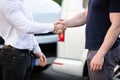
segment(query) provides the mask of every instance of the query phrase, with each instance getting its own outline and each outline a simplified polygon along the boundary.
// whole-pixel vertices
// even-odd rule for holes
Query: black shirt
[[[109,17],[109,13],[116,12],[120,12],[120,0],[89,0],[88,7],[88,13],[86,29],[86,46],[84,46],[88,49],[93,50],[98,50],[103,42],[105,36],[111,24]],[[115,45],[116,45],[119,43],[116,41]]]

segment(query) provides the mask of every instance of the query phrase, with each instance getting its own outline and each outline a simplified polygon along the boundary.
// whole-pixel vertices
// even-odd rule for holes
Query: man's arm
[[[85,24],[87,20],[88,9],[87,7],[84,11],[79,13],[73,17],[67,20],[65,20],[65,25],[68,27],[81,26]]]
[[[110,13],[110,17],[111,25],[106,35],[103,43],[97,53],[93,58],[90,64],[90,70],[92,71],[96,71],[101,70],[104,62],[104,58],[107,53],[113,45],[119,36],[120,32],[120,13]]]
[[[40,47],[35,38],[34,36],[34,45],[33,52],[38,59],[39,57],[40,62],[39,65],[43,67],[44,66],[45,66],[47,62],[46,57],[42,51],[41,51]]]
[[[110,20],[112,24],[111,25],[106,35],[103,43],[100,49],[101,52],[102,50],[102,53],[104,56],[113,45],[118,37],[119,37],[120,31],[120,13],[110,13]]]
[[[21,10],[20,7],[20,6],[17,1],[11,1],[8,0],[4,2],[0,7],[0,11],[6,19],[8,22],[9,23],[11,24],[19,31],[30,34],[45,33],[52,32],[57,28],[63,29],[62,28],[62,26],[57,26],[56,24],[52,23],[47,23],[33,22],[28,19]],[[62,32],[61,30],[60,32]]]

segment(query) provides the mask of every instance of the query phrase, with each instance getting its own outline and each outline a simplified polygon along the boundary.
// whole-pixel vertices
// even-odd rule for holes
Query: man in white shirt
[[[35,39],[34,34],[41,33],[53,32],[56,33],[61,33],[65,30],[65,26],[55,23],[42,23],[34,22],[32,21],[32,17],[29,11],[25,6],[22,1],[18,0],[1,0],[0,7],[0,36],[4,39],[5,43],[5,45],[1,48],[0,53],[0,80],[28,80],[32,69],[32,57],[31,50],[40,60],[40,64],[41,66],[45,66],[46,64],[46,58],[44,54],[42,52],[38,44]]]

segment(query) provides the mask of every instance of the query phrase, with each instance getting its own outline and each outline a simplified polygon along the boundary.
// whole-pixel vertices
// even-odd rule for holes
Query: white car
[[[66,33],[64,33],[59,36],[59,40],[57,46],[57,57],[53,63],[52,65],[53,69],[53,70],[65,73],[74,75],[78,76],[82,76],[86,74],[87,67],[86,64],[86,60],[87,50],[84,49],[85,39],[85,27],[77,27],[75,28],[67,28],[65,32]],[[84,0],[63,0],[62,5],[62,19],[66,19],[71,17],[78,13],[79,12],[83,10],[84,10],[83,3]],[[85,26],[84,24],[83,26]]]
[[[55,2],[52,0],[24,0],[25,5],[28,7],[29,7],[33,14],[31,15],[33,15],[33,19],[34,21],[47,23],[54,22],[60,19],[61,15],[61,9],[60,5]],[[54,35],[50,35],[38,36],[37,34],[36,38],[38,42],[38,43],[43,44],[55,42],[57,42],[58,38],[56,37],[58,37],[55,33]]]
[[[59,40],[57,44],[58,44],[57,47],[57,57],[54,61],[52,65],[53,70],[55,71],[64,73],[72,75],[84,77],[82,76],[88,76],[87,64],[86,60],[87,52],[88,50],[85,49],[85,25],[83,25],[84,27],[67,28],[65,32],[59,36]],[[84,10],[87,4],[87,1],[89,0],[63,0],[62,5],[62,19],[66,19],[71,17],[78,13],[79,12]]]
[[[33,19],[34,21],[47,23],[54,22],[59,20],[61,16],[61,9],[60,5],[55,2],[52,0],[24,0],[24,4],[32,11]],[[47,58],[47,62],[48,60],[47,64],[51,64],[52,63],[51,59],[56,56],[56,51],[55,53],[56,49],[56,44],[58,40],[58,35],[51,32],[50,33],[42,34],[35,34],[35,37],[41,48],[43,52],[46,56]],[[39,66],[39,60],[37,59],[35,59],[34,64],[35,66]]]

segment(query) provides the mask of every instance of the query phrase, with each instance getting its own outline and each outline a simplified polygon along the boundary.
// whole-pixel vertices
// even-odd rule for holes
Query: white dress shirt
[[[5,41],[5,45],[10,45],[16,48],[21,49],[26,49],[33,50],[34,53],[41,53],[41,50],[36,40],[35,39],[34,34],[41,33],[45,33],[50,32],[54,30],[54,26],[53,23],[43,23],[33,22],[32,20],[32,16],[30,11],[25,6],[22,1],[18,0],[1,0],[0,5],[0,36],[2,36],[2,37]]]

